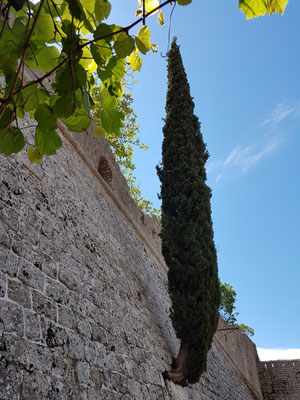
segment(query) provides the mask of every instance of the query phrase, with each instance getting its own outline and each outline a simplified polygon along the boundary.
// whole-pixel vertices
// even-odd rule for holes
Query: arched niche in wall
[[[103,178],[106,182],[106,183],[110,184],[112,180],[112,173],[111,169],[107,160],[104,156],[101,156],[99,162],[98,171]]]

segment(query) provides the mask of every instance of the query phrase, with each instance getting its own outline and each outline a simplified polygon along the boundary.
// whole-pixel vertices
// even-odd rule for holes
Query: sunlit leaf
[[[47,73],[53,69],[58,65],[59,61],[59,53],[58,49],[54,46],[44,46],[37,48],[31,47],[27,53],[26,62],[27,66],[36,69],[41,70]]]
[[[128,62],[131,69],[136,71],[140,71],[141,69],[142,64],[143,60],[138,56],[138,52],[134,52],[129,56],[127,58],[127,62]]]
[[[164,15],[162,11],[160,10],[158,14],[158,21],[160,25],[164,25]]]
[[[145,25],[146,26],[141,27],[136,38],[136,44],[138,48],[141,52],[142,54],[146,54],[151,48],[150,36],[150,32],[149,28]]]
[[[288,0],[239,0],[239,8],[246,14],[246,18],[249,19],[267,14],[279,13],[283,14],[288,3]]]
[[[50,15],[45,12],[43,8],[38,18],[33,32],[33,40],[35,41],[44,42],[48,42],[54,39],[54,26],[53,21]]]
[[[88,47],[84,47],[83,50],[82,56],[80,60],[80,64],[82,65],[84,69],[90,71],[90,72],[94,72],[97,67],[97,65],[94,60],[92,55]]]
[[[110,13],[111,9],[111,5],[108,0],[96,0],[95,3],[95,15],[97,19],[98,22],[100,22],[104,19],[107,19]]]
[[[40,154],[39,150],[33,147],[29,147],[28,150],[28,158],[31,163],[36,163],[36,164],[40,165],[43,157],[44,156]]]
[[[84,9],[89,12],[92,13],[94,12],[95,2],[95,0],[81,0],[81,3]]]
[[[106,133],[106,132],[103,127],[96,125],[94,129],[94,137],[105,137]]]
[[[70,131],[75,132],[82,132],[88,129],[91,123],[91,121],[86,112],[84,108],[78,112],[74,115],[71,116],[67,118],[62,119],[62,122],[67,126]]]
[[[151,49],[153,53],[157,53],[159,51],[157,50],[158,46],[157,45],[152,43],[151,45]]]
[[[102,105],[101,119],[102,125],[106,132],[118,134],[121,127],[124,124],[122,123],[124,116],[121,112],[116,110],[117,101],[115,97],[110,95],[108,91],[104,88],[102,92],[100,93],[100,97]]]
[[[91,53],[97,65],[101,66],[107,62],[111,56],[112,53],[111,48],[109,43],[108,43],[104,40],[99,40],[98,42],[94,43],[91,44],[90,49],[91,49]]]
[[[125,33],[120,33],[114,43],[114,48],[116,53],[118,57],[123,58],[130,55],[134,50],[135,48],[135,42],[133,38]]]
[[[95,40],[96,39],[100,39],[103,37],[108,36],[109,38],[107,39],[109,43],[111,38],[109,37],[113,32],[117,31],[119,27],[117,27],[114,25],[109,25],[102,23],[98,25],[98,26],[96,29],[93,34]]]
[[[159,5],[159,0],[145,0],[145,9],[148,13],[149,12],[154,9],[158,7]],[[142,0],[138,0],[140,6],[142,6]]]

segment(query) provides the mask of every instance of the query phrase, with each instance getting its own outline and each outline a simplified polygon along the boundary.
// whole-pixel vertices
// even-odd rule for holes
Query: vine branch
[[[144,20],[142,19],[144,18],[140,18],[131,24],[126,27],[122,28],[117,31],[108,34],[91,40],[81,45],[78,45],[76,49],[73,50],[73,54],[78,51],[91,44],[96,42],[113,36],[121,33],[124,32],[128,34],[129,30],[130,30]],[[55,71],[59,69],[63,64],[69,60],[70,56],[67,56],[55,67],[50,71],[46,74],[40,78],[34,81],[32,81],[23,87],[23,89],[32,85],[36,83],[40,83],[45,79],[52,75]],[[175,0],[167,0],[161,4],[160,5],[149,12],[145,14],[145,18],[147,18],[153,14],[158,10],[162,8],[168,4],[172,3]],[[12,94],[14,95],[18,93],[22,89],[18,89]]]
[[[35,16],[34,19],[32,26],[30,30],[23,48],[22,56],[17,69],[14,80],[9,93],[8,97],[4,100],[0,109],[0,119],[3,115],[7,105],[12,99],[15,93],[14,93],[18,78],[22,69],[23,63],[24,63],[27,50],[29,47],[31,38],[37,22],[38,18],[40,14],[45,1],[46,0],[41,0],[39,7]],[[22,90],[22,86],[18,91],[18,92]]]

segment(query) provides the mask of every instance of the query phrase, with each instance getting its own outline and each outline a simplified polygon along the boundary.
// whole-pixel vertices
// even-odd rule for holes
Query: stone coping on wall
[[[148,216],[142,212],[131,197],[127,183],[121,171],[105,138],[94,138],[92,133],[95,125],[93,121],[91,126],[87,131],[80,133],[70,133],[62,123],[58,120],[58,127],[60,132],[71,145],[88,167],[91,172],[104,188],[107,193],[130,224],[164,271],[167,272],[167,268],[161,253],[161,241],[159,235],[160,225],[156,218]],[[104,174],[100,167],[105,167]]]

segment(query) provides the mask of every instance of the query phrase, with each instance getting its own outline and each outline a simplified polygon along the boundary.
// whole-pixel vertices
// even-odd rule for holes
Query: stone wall
[[[282,360],[278,361],[259,362],[259,373],[263,395],[265,400],[300,400],[300,360]]]
[[[261,394],[260,380],[259,379],[257,364],[259,361],[255,345],[247,335],[241,332],[238,325],[228,325],[220,316],[218,330],[215,335],[215,340],[221,345],[223,350],[232,361],[235,366],[246,380],[250,384],[254,391]]]
[[[64,145],[57,155],[44,160],[41,167],[27,163],[25,152],[9,158],[1,157],[0,168],[0,400],[107,399],[246,400],[262,399],[256,380],[248,373],[247,365],[239,366],[235,359],[238,353],[243,357],[244,345],[233,352],[220,337],[215,339],[208,358],[208,369],[196,386],[182,388],[163,380],[161,373],[168,368],[179,346],[169,319],[170,300],[167,291],[166,268],[160,252],[157,223],[140,212],[129,197],[128,189],[104,140],[94,141],[88,133],[72,135],[60,127]],[[256,350],[252,348],[253,354],[247,353],[249,357],[256,358]],[[25,121],[29,133],[32,121]]]

